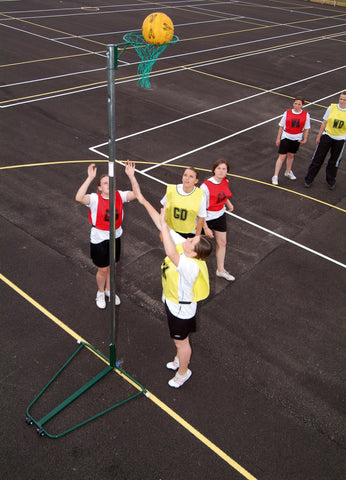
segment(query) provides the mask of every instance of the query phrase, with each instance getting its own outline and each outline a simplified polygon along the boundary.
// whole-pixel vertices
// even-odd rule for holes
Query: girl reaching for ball
[[[96,281],[98,289],[96,297],[96,304],[98,308],[102,309],[106,308],[106,297],[110,299],[110,270],[109,247],[110,232],[109,211],[109,176],[105,173],[99,178],[97,188],[97,193],[87,194],[87,190],[95,178],[97,171],[95,164],[90,164],[88,168],[88,176],[78,190],[75,197],[76,201],[89,208],[89,220],[92,225],[90,236],[90,251],[91,259],[98,269],[96,275]],[[116,257],[115,262],[117,263],[120,258],[122,228],[123,212],[123,203],[129,202],[135,199],[136,197],[133,191],[117,191],[115,193],[116,223],[115,227],[116,247]],[[125,173],[129,176],[133,174],[134,168],[133,164],[127,162],[125,169]],[[115,300],[116,305],[120,305],[120,300],[117,294]]]

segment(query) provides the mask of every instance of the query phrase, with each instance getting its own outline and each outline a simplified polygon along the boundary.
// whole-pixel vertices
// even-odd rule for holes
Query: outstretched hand
[[[92,179],[96,178],[97,168],[94,163],[93,163],[88,166],[88,177]]]
[[[129,178],[130,180],[133,192],[139,203],[144,204],[145,200],[145,199],[141,191],[138,183],[135,177],[135,163],[129,160],[128,159],[125,163],[125,172]]]
[[[135,174],[135,163],[129,160],[126,160],[125,163],[125,172],[128,177],[134,176]]]

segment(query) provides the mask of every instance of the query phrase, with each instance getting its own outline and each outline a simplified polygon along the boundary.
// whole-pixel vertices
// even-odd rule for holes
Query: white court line
[[[237,215],[233,213],[227,211],[226,213],[248,224],[268,233],[296,246],[316,255],[333,263],[346,269],[346,265],[334,259],[308,247],[286,237],[285,237],[262,226]]]
[[[286,45],[272,48],[268,46],[268,49],[257,52],[246,53],[235,57],[227,57],[222,59],[210,60],[200,63],[174,68],[166,72],[154,74],[150,75],[153,77],[180,72],[186,69],[192,68],[199,68],[204,66],[208,66],[249,57],[249,56],[258,55],[266,53],[270,53],[295,46],[304,45],[315,42],[325,40],[325,38],[320,38],[309,41],[310,40],[295,43],[294,45]],[[92,90],[98,88],[103,88],[107,85],[105,84],[90,87],[82,89],[77,89],[72,91],[54,95],[50,95],[9,104],[5,105],[0,105],[0,108],[9,108],[14,106],[46,100],[79,93]],[[136,78],[117,82],[119,84],[138,80]],[[327,38],[332,38],[340,36],[342,34],[336,34]],[[177,58],[177,56],[168,56],[164,59]],[[141,62],[135,62],[131,64],[134,65]],[[345,68],[344,66],[338,68]]]
[[[232,137],[253,129],[281,117],[282,115],[278,116],[234,133],[228,136],[206,145],[204,145],[195,149],[172,158],[155,166],[142,170],[135,170],[140,174],[155,181],[164,185],[168,184],[160,180],[147,173],[148,171],[179,159],[206,148],[217,143],[224,141]],[[346,265],[334,259],[290,239],[248,220],[233,213],[227,212],[227,213],[244,222],[264,231],[285,241],[305,250],[346,269]],[[109,159],[108,155],[98,151],[96,147],[90,147],[91,151],[104,157]],[[336,92],[331,95],[318,99],[314,103],[330,98],[341,92]],[[276,88],[282,88],[281,86]]]
[[[199,54],[224,49],[237,47],[272,40],[281,39],[286,37],[290,37],[294,35],[301,35],[303,32],[297,32],[279,36],[275,36],[267,38],[263,38],[256,40],[234,44],[232,44],[191,52],[179,55],[181,56]],[[100,68],[77,72],[73,72],[49,77],[45,77],[37,79],[26,81],[9,84],[0,85],[0,88],[15,86],[50,80],[60,79],[68,76],[81,75],[88,73],[105,70],[107,66]],[[59,39],[52,39],[36,34],[32,34],[20,29],[13,27],[9,27],[20,31],[20,32],[38,36],[49,41],[58,41]],[[121,64],[119,68],[126,66],[136,65],[141,62],[125,62],[118,59]],[[75,46],[62,42],[57,42],[70,47],[75,49]],[[157,60],[165,60],[172,57],[163,56]],[[318,29],[318,31],[331,28],[334,27],[325,27],[322,29]],[[107,55],[98,53],[97,55],[105,57]],[[93,51],[85,50],[86,53],[93,53]],[[309,30],[309,34],[315,32],[315,30]],[[65,37],[68,38],[75,39],[76,37]],[[129,30],[122,33],[130,32]],[[81,38],[85,37],[77,37]]]
[[[346,265],[330,257],[308,247],[295,241],[288,238],[251,221],[235,214],[227,211],[226,213],[241,221],[261,230],[282,240],[306,251],[322,258],[343,268],[346,268]],[[145,170],[137,170],[136,168],[136,172],[148,178],[153,180],[158,183],[167,186],[167,183],[159,179],[147,174]],[[100,152],[94,151],[94,152],[99,154],[106,158],[110,158],[108,156]]]
[[[18,31],[21,33],[32,36],[37,37],[46,41],[51,42],[65,46],[69,48],[71,48],[82,51],[85,53],[89,53],[98,56],[102,57],[106,57],[106,53],[98,53],[91,50],[76,46],[77,45],[71,45],[67,43],[46,37],[42,35],[31,32],[29,32],[20,28],[15,27],[11,25],[2,24],[0,21],[0,25],[13,30]],[[78,36],[75,36],[74,39],[78,39]],[[101,49],[102,45],[100,45]]]
[[[236,100],[189,115],[156,126],[121,137],[117,138],[115,142],[118,142],[162,128],[208,113],[255,98],[262,95],[266,94],[303,82],[337,71],[346,67],[337,67],[337,68],[304,78],[294,82],[276,87],[273,89],[260,92],[253,95]],[[95,153],[100,153],[95,150],[108,144],[108,141],[89,148],[91,151],[95,151]],[[283,115],[279,115],[257,125],[248,128],[255,128],[265,123],[268,123],[281,117]],[[307,104],[305,107],[317,102],[324,100],[333,96],[335,94],[328,96]],[[223,141],[231,137],[227,136],[219,141]],[[232,136],[240,133],[244,133],[244,130],[237,133],[233,133]],[[206,145],[200,148],[205,148],[211,145]],[[156,167],[149,167],[147,171]],[[191,151],[195,153],[195,150]],[[173,162],[173,159],[169,160]]]
[[[222,18],[205,21],[193,22],[186,23],[180,24],[174,24],[175,28],[188,26],[203,25],[211,23],[221,22],[225,22],[229,21],[242,19],[246,17],[240,16],[233,16],[235,17],[226,18]],[[118,31],[113,31],[100,33],[80,35],[81,38],[91,38],[99,36],[114,35],[116,35],[128,33],[134,31],[132,30],[116,30]],[[65,38],[63,39],[73,38],[73,35],[64,37],[55,37],[56,39]]]
[[[80,7],[64,7],[56,9],[42,9],[15,11],[6,12],[6,14],[15,14],[40,13],[44,12],[49,14],[44,16],[38,15],[31,17],[18,17],[18,19],[30,19],[51,18],[55,18],[73,16],[79,16],[86,15],[86,13],[81,11]],[[111,6],[101,5],[99,11],[91,12],[87,12],[88,18],[90,15],[115,14],[131,11],[129,12],[138,12],[143,10],[147,11],[147,7],[132,9],[127,8],[131,6],[138,7],[138,4],[129,4],[128,3],[121,5],[109,5]],[[256,5],[262,9],[279,10],[292,13],[299,13],[300,16],[305,16],[325,18],[325,15],[310,11],[295,10],[292,3],[288,7],[268,5]],[[203,5],[210,6],[210,3],[205,3],[198,0],[189,0],[185,2],[171,2],[167,5],[162,3],[160,8],[167,9],[178,8],[182,9],[190,7],[203,9]],[[249,2],[237,1],[229,1],[231,4],[248,6]],[[62,12],[64,11],[76,11],[76,13],[64,13],[60,15],[49,15],[50,12]],[[242,18],[265,22],[265,19],[254,18],[250,17],[244,17]],[[212,6],[222,5],[228,2],[215,2]],[[115,8],[113,7],[119,8],[117,10],[101,10],[103,8]],[[223,15],[233,15],[228,12],[219,12]],[[18,0],[0,0],[1,1],[20,1]],[[118,10],[120,8],[126,7],[126,10]],[[190,24],[205,23],[203,22],[195,22]],[[189,24],[180,24],[184,26]],[[197,3],[194,6],[193,3]],[[227,20],[228,18],[223,19]]]

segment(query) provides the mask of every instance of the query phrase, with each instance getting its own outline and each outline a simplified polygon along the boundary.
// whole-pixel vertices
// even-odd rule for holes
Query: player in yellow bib
[[[208,272],[205,260],[212,251],[212,244],[206,236],[200,235],[185,239],[169,227],[166,220],[166,205],[161,210],[160,215],[142,194],[134,174],[134,169],[131,169],[130,181],[138,202],[144,206],[162,235],[162,240],[166,255],[161,267],[162,284],[164,295],[166,311],[170,335],[176,345],[176,354],[173,362],[166,363],[167,368],[176,371],[175,376],[168,382],[170,387],[179,388],[189,379],[192,373],[188,367],[192,353],[189,338],[190,333],[196,331],[196,324],[197,302],[209,296],[209,281]]]
[[[331,104],[328,108],[325,114],[318,134],[316,140],[317,147],[314,153],[312,160],[305,177],[305,187],[309,188],[320,169],[329,151],[330,155],[326,169],[326,180],[330,191],[335,189],[337,171],[344,151],[346,136],[346,90],[340,94],[339,104]]]
[[[206,199],[203,191],[196,186],[198,182],[198,171],[191,166],[184,171],[181,184],[176,185],[172,184],[167,185],[166,193],[161,202],[162,205],[166,204],[166,220],[170,228],[181,235],[186,238],[192,237],[195,235],[200,235],[202,230],[203,224],[206,217]]]

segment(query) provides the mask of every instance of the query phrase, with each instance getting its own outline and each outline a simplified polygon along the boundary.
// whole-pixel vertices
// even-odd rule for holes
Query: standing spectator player
[[[230,169],[229,165],[225,159],[217,159],[213,165],[212,170],[213,176],[204,182],[200,188],[205,192],[206,196],[207,216],[204,225],[204,232],[208,238],[213,238],[215,234],[216,246],[216,256],[217,266],[216,275],[230,281],[234,281],[235,277],[226,270],[224,264],[226,252],[227,236],[226,207],[230,211],[234,211],[234,206],[229,200],[232,196],[229,186],[229,182],[226,177]]]
[[[302,97],[295,97],[293,104],[293,109],[290,109],[285,112],[279,124],[279,128],[276,141],[276,144],[279,148],[278,152],[279,156],[276,162],[274,173],[272,180],[272,185],[278,185],[278,179],[279,173],[286,158],[286,170],[284,175],[291,180],[297,180],[292,170],[292,166],[295,154],[298,150],[300,145],[304,145],[307,141],[310,127],[310,114],[303,110],[305,102]]]
[[[318,134],[316,140],[317,147],[314,153],[312,160],[305,177],[305,187],[309,188],[313,182],[330,150],[330,156],[326,168],[326,181],[330,190],[334,190],[336,183],[336,177],[344,149],[346,137],[346,90],[340,94],[339,104],[331,104],[328,108],[325,114]]]
[[[202,229],[206,215],[206,211],[205,196],[202,190],[196,186],[198,182],[198,172],[194,167],[185,168],[182,179],[182,183],[177,185],[167,185],[166,193],[161,202],[162,205],[166,204],[166,220],[170,228],[186,238],[201,234]]]
[[[92,225],[90,236],[90,253],[92,261],[97,266],[96,280],[98,289],[96,297],[96,306],[101,309],[106,309],[106,297],[110,299],[110,270],[109,247],[110,232],[109,209],[109,178],[107,174],[102,175],[98,182],[98,193],[87,194],[87,190],[96,176],[97,170],[95,164],[90,164],[88,168],[88,175],[86,179],[78,190],[75,197],[76,201],[89,207],[89,220]],[[131,201],[136,198],[135,194],[131,191],[115,191],[116,225],[116,230],[115,234],[116,240],[116,264],[120,258],[122,228],[123,214],[123,203]],[[125,171],[128,176],[132,173],[132,166],[127,163]],[[116,305],[120,305],[120,300],[117,294],[115,300]]]

